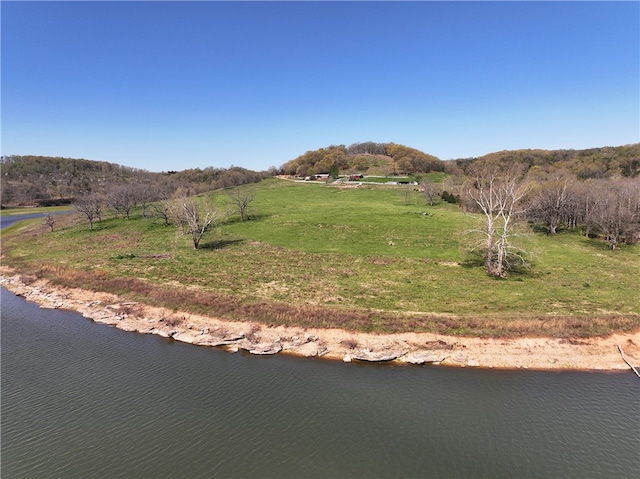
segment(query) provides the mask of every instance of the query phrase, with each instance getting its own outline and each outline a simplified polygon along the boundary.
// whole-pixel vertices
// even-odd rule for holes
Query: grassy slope
[[[9,208],[1,210],[2,216],[7,216],[27,214],[32,214],[54,212],[59,212],[68,211],[74,209],[70,206],[56,206],[54,207],[27,207]]]
[[[379,331],[428,330],[460,334],[506,335],[515,334],[561,334],[569,328],[576,335],[600,334],[610,329],[629,329],[640,326],[640,250],[637,246],[611,251],[599,242],[568,233],[556,236],[530,235],[523,246],[535,253],[532,271],[502,280],[489,279],[481,267],[469,265],[467,250],[474,238],[465,232],[474,227],[474,219],[445,202],[430,208],[417,194],[407,206],[400,190],[375,188],[343,189],[271,180],[261,183],[255,201],[256,219],[243,223],[232,217],[205,238],[201,251],[191,249],[188,239],[177,235],[176,229],[143,218],[103,221],[93,233],[84,225],[10,235],[4,234],[5,263],[27,265],[34,271],[39,269],[88,286],[97,273],[103,282],[92,287],[115,291],[137,300],[149,297],[148,284],[166,285],[159,297],[168,306],[230,317],[250,316],[267,323],[298,323]],[[69,267],[93,274],[69,274]],[[234,302],[243,303],[232,308],[222,304]],[[124,279],[143,278],[144,283]],[[220,207],[225,207],[225,197],[221,196]]]

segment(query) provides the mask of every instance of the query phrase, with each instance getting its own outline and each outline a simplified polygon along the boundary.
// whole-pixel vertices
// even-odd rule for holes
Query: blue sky
[[[619,145],[640,142],[640,2],[21,2],[1,1],[2,42],[1,85],[2,154],[61,156],[105,161],[156,171],[237,165],[260,171],[286,162],[309,150],[325,146],[366,141],[403,143],[444,159],[478,156],[495,151],[520,148],[573,149]]]

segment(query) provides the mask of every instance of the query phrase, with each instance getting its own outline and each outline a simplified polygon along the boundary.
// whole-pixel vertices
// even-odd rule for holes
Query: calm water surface
[[[6,228],[20,221],[41,217],[43,218],[47,215],[44,213],[23,213],[25,214],[8,215],[4,215],[0,214],[0,229]],[[72,211],[62,211],[58,212],[53,212],[52,215],[61,215],[70,214]]]
[[[2,289],[2,445],[1,478],[208,478],[212,477],[313,478],[476,478],[638,478],[640,469],[640,381],[630,373],[600,373],[504,371],[431,367],[398,367],[310,360],[280,356],[259,357],[172,342],[159,337],[129,333],[91,322],[74,313],[40,309]]]

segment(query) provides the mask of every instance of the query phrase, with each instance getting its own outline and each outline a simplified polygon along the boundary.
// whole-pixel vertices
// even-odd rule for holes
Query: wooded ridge
[[[42,206],[70,203],[73,198],[95,192],[102,192],[117,185],[135,184],[137,192],[152,200],[176,194],[198,194],[213,190],[257,182],[266,177],[281,174],[301,176],[328,174],[335,176],[356,173],[368,175],[421,175],[431,172],[443,172],[455,177],[465,177],[469,166],[477,161],[489,160],[522,164],[528,172],[542,176],[561,171],[579,180],[621,178],[636,178],[640,173],[640,143],[615,147],[605,147],[580,150],[520,150],[495,152],[481,157],[450,160],[445,161],[411,147],[393,143],[362,142],[349,145],[334,145],[306,152],[278,168],[273,167],[266,171],[258,172],[239,167],[222,168],[208,167],[156,173],[102,161],[30,155],[22,156],[14,155],[2,157],[0,181],[2,193],[1,206]]]

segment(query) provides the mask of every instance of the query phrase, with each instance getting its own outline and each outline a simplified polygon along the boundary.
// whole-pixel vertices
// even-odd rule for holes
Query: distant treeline
[[[551,168],[572,172],[579,179],[599,179],[617,176],[634,178],[640,174],[640,143],[616,147],[605,147],[580,150],[521,150],[496,152],[480,157],[443,161],[434,156],[404,145],[389,143],[364,142],[350,145],[334,145],[306,152],[281,166],[281,172],[288,175],[307,176],[317,174],[350,174],[359,173],[367,175],[395,175],[418,174],[444,171],[455,175],[464,174],[468,166],[477,160],[497,159],[506,163],[518,163],[526,165],[527,169],[536,168],[547,171]]]
[[[75,198],[95,193],[106,194],[115,189],[129,185],[141,195],[153,200],[172,196],[178,192],[182,194],[197,194],[213,190],[257,182],[272,173],[250,171],[242,167],[193,169],[157,173],[101,161],[57,157],[35,156],[2,156],[0,181],[2,206],[46,206],[68,204]]]
[[[463,174],[474,161],[495,159],[509,164],[518,163],[525,165],[529,169],[542,171],[561,170],[573,173],[579,180],[611,178],[616,176],[634,178],[640,175],[640,143],[622,146],[594,148],[582,150],[543,150],[531,149],[495,152],[481,157],[454,160],[455,165]],[[450,170],[455,168],[451,162],[447,162]]]
[[[517,182],[526,185],[526,195],[522,198],[519,216],[523,217],[535,228],[553,235],[563,230],[579,230],[586,236],[597,236],[606,240],[612,248],[621,243],[633,244],[640,241],[640,144],[579,150],[524,150],[496,152],[482,157],[447,161],[446,171],[450,174],[441,185],[447,197],[462,198],[462,207],[479,213],[477,202],[470,201],[468,193],[479,186],[477,171],[490,165],[498,166],[494,171],[506,172],[510,170],[518,172]],[[487,181],[489,175],[484,175],[483,181]],[[505,186],[497,182],[499,188]]]

